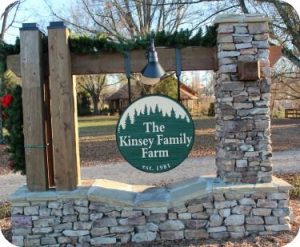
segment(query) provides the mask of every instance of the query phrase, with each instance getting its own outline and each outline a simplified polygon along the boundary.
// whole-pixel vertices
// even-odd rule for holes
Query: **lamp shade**
[[[148,63],[147,64],[143,69],[141,72],[142,74],[141,82],[147,85],[153,85],[158,82],[159,82],[161,77],[165,74],[165,71],[164,70],[158,61],[158,58],[157,53],[155,50],[154,41],[155,40],[151,39],[151,42],[147,52]]]

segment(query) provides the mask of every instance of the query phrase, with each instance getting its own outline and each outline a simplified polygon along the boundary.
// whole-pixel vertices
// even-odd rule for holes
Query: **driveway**
[[[187,159],[178,167],[168,172],[159,174],[150,174],[139,171],[125,162],[121,162],[112,164],[103,164],[90,167],[81,167],[81,173],[82,179],[104,179],[113,180],[125,183],[134,184],[165,185],[163,184],[179,181],[196,176],[215,175],[216,171],[216,168],[214,164],[214,156],[207,156],[209,157],[193,158]],[[288,173],[293,172],[300,172],[300,150],[291,151],[273,152],[273,162],[274,172]],[[26,180],[25,176],[18,174],[11,173],[11,174],[0,176],[0,200],[6,200],[9,194],[13,193],[20,186],[25,184]]]

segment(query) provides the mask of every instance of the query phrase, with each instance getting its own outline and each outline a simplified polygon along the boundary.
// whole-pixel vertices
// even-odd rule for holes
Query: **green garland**
[[[69,44],[71,52],[83,54],[98,54],[104,52],[118,52],[122,53],[133,50],[140,49],[146,49],[149,43],[149,36],[153,37],[156,46],[160,46],[172,48],[183,48],[189,46],[197,46],[212,47],[216,45],[216,40],[217,34],[215,26],[208,26],[207,25],[205,35],[201,27],[194,36],[192,31],[187,29],[186,30],[176,31],[173,33],[162,31],[156,33],[152,33],[145,36],[139,36],[132,40],[125,39],[119,42],[114,40],[102,33],[94,37],[83,36],[79,36],[71,34],[69,40]],[[17,38],[15,45],[9,45],[3,42],[0,42],[0,75],[4,73],[6,69],[6,56],[20,53],[20,40]],[[48,54],[48,38],[43,35],[42,42],[43,52]]]
[[[6,58],[8,55],[17,54],[20,52],[20,44],[19,39],[17,39],[15,45],[10,45],[0,41],[0,78],[2,82],[0,90],[0,96],[3,96],[5,87],[6,94],[8,92],[13,95],[13,100],[11,105],[7,108],[2,110],[4,114],[2,116],[6,116],[3,122],[4,127],[8,130],[9,134],[7,137],[8,151],[10,155],[10,158],[13,162],[13,171],[21,171],[22,174],[25,174],[25,160],[24,145],[23,124],[22,107],[21,86],[17,85],[12,86],[7,82],[12,80],[5,73],[7,68],[6,63]]]
[[[16,41],[15,45],[10,45],[0,41],[0,77],[3,77],[4,73],[6,70],[6,58],[8,55],[17,54],[20,52],[20,40],[18,39],[16,39]]]
[[[215,26],[206,27],[206,31],[204,36],[202,29],[200,28],[194,36],[192,30],[185,30],[177,31],[173,33],[162,31],[144,36],[138,37],[132,40],[125,40],[118,42],[114,41],[110,38],[102,34],[95,37],[81,36],[71,35],[69,40],[69,44],[71,52],[82,54],[98,54],[102,52],[118,52],[122,53],[133,50],[140,49],[146,49],[149,43],[149,38],[150,36],[154,38],[155,44],[157,46],[161,46],[173,48],[181,48],[189,46],[197,46],[212,47],[216,45],[216,40],[217,34]]]
[[[22,100],[22,87],[19,85],[17,85],[11,89],[11,91],[13,98],[12,104],[7,108],[5,110],[6,115],[7,113],[7,118],[4,122],[4,127],[8,130],[9,134],[8,139],[8,151],[10,154],[10,158],[13,162],[13,170],[16,172],[20,170],[22,174],[26,174],[25,157],[24,141],[23,128],[23,123]]]

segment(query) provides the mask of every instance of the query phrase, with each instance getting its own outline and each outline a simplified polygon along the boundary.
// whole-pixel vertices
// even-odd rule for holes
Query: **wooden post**
[[[80,174],[79,151],[78,139],[77,116],[76,94],[75,85],[72,78],[71,69],[71,61],[70,52],[68,44],[68,31],[62,22],[51,22],[48,28],[49,71],[50,88],[51,102],[51,106],[52,132],[54,176],[55,184],[57,190],[74,190],[80,182]]]
[[[44,93],[45,99],[45,133],[46,143],[48,144],[46,148],[47,162],[48,178],[49,188],[51,188],[55,187],[54,175],[53,158],[52,134],[51,118],[50,105],[50,93],[49,76],[47,76],[44,81],[44,89],[45,95]]]
[[[20,38],[21,52],[20,56],[21,64],[22,84],[23,114],[24,127],[23,128],[24,135],[25,153],[27,180],[27,186],[30,191],[42,191],[47,190],[48,186],[46,163],[46,155],[45,151],[46,147],[44,121],[44,104],[43,81],[44,77],[43,72],[42,51],[41,34],[35,23],[26,23],[20,30]]]

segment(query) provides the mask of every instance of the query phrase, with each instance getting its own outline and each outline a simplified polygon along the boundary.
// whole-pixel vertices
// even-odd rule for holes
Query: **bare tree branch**
[[[245,0],[239,0],[240,5],[240,9],[241,8],[243,13],[248,14],[249,14],[249,11],[247,7],[246,8]]]
[[[1,15],[2,22],[0,36],[0,41],[3,41],[5,32],[7,31],[10,26],[11,26],[15,19],[17,11],[19,7],[20,3],[20,1],[15,1],[7,6],[4,11]],[[17,8],[13,17],[13,18],[12,22],[8,25],[7,24],[7,20],[10,13],[17,5]]]

